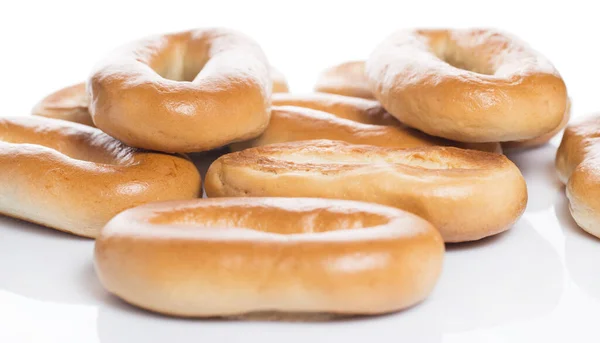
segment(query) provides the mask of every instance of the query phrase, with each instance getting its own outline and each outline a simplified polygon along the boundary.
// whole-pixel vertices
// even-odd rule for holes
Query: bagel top
[[[549,132],[558,126],[566,110],[567,94],[565,85],[558,72],[548,60],[519,39],[500,32],[484,29],[468,29],[464,30],[422,30],[398,31],[387,38],[373,51],[366,64],[367,77],[374,95],[390,113],[406,124],[429,134],[459,141],[474,142],[508,141],[531,139]]]
[[[224,29],[201,29],[185,32],[152,37],[127,44],[115,50],[99,63],[88,80],[91,102],[89,108],[95,125],[105,132],[131,146],[167,152],[188,152],[209,150],[232,142],[250,139],[260,134],[267,126],[270,114],[269,107],[272,88],[268,62],[261,49],[252,39],[240,33]]]
[[[128,146],[95,128],[62,120],[30,116],[0,118],[0,175],[4,181],[0,183],[0,213],[48,226],[60,230],[88,237],[95,237],[102,226],[116,214],[128,208],[152,201],[196,198],[200,194],[201,184],[199,173],[193,163],[184,157],[145,151]]]
[[[374,96],[369,87],[368,81],[365,74],[365,66],[364,61],[349,61],[325,69],[319,76],[314,88],[316,92],[330,93],[367,99],[374,99]]]

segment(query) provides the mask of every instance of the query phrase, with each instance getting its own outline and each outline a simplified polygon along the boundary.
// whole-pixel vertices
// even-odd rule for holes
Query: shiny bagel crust
[[[105,226],[95,244],[95,265],[100,281],[107,290],[134,305],[163,314],[187,317],[216,317],[245,315],[257,312],[358,314],[369,315],[397,311],[418,303],[430,293],[440,275],[444,250],[443,241],[433,226],[426,221],[409,213],[385,206],[349,201],[323,199],[257,198],[227,198],[146,204],[119,214]]]
[[[560,180],[566,184],[566,194],[569,200],[569,208],[574,219],[581,228],[596,237],[600,237],[600,115],[595,115],[584,120],[570,125],[566,128],[556,156],[556,167]]]
[[[90,126],[94,125],[88,110],[89,98],[85,88],[85,83],[79,83],[59,90],[47,96],[36,104],[32,110],[32,114],[49,118],[65,120]]]
[[[131,146],[135,147],[168,152],[189,152],[210,150],[230,143],[254,138],[264,131],[268,123],[271,91],[272,87],[268,63],[260,47],[250,38],[240,33],[224,29],[200,29],[179,33],[152,37],[128,44],[112,52],[95,69],[88,81],[88,91],[91,95],[90,111],[94,124],[105,132]]]
[[[182,157],[142,151],[127,146],[97,129],[67,121],[32,116],[28,117],[0,118],[0,175],[4,181],[0,185],[0,213],[85,237],[96,237],[100,229],[116,214],[128,208],[154,201],[188,199],[198,197],[201,187],[200,176],[193,163]]]
[[[95,126],[89,112],[89,95],[86,90],[86,84],[83,82],[78,84],[61,89],[49,95],[40,101],[33,109],[32,114],[55,119],[60,119],[74,122],[90,126]],[[279,70],[274,67],[270,67],[270,74],[272,81],[272,89],[273,93],[287,93],[289,90],[287,81],[285,77]]]
[[[503,150],[509,150],[526,149],[538,147],[548,143],[551,139],[560,133],[568,124],[571,117],[571,101],[572,100],[568,99],[567,104],[567,108],[559,125],[555,129],[548,133],[532,139],[520,141],[503,142],[502,145]]]
[[[205,190],[208,197],[263,196],[292,197],[316,197],[365,201],[396,207],[418,215],[432,223],[440,232],[446,242],[459,242],[475,240],[507,230],[523,214],[527,201],[527,190],[524,179],[516,166],[503,155],[448,147],[430,147],[411,149],[402,149],[355,145],[338,141],[314,140],[270,145],[233,153],[222,156],[211,165],[206,175]]]
[[[262,135],[254,139],[229,145],[233,151],[272,144],[317,139],[337,140],[357,144],[363,144],[384,147],[411,148],[429,146],[455,146],[467,149],[472,149],[500,153],[501,149],[500,143],[466,143],[456,142],[431,136],[405,126],[399,123],[392,126],[364,124],[360,122],[342,118],[351,117],[355,118],[362,115],[365,121],[372,120],[373,116],[368,110],[361,112],[360,108],[354,107],[344,114],[338,109],[336,114],[315,110],[309,108],[292,106],[273,106],[269,125]]]
[[[374,100],[375,99],[365,74],[365,65],[364,61],[351,61],[336,65],[328,68],[321,73],[313,89],[317,92],[329,93]]]
[[[465,142],[499,142],[532,139],[550,132],[558,126],[565,114],[567,103],[566,86],[554,66],[543,56],[518,39],[503,33],[484,29],[462,30],[422,30],[398,31],[382,42],[373,52],[366,63],[366,71],[371,90],[386,110],[407,125],[432,135]]]

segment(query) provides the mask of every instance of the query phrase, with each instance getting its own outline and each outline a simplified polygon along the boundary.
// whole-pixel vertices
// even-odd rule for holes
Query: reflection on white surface
[[[574,283],[588,294],[596,298],[600,299],[600,239],[589,234],[577,226],[570,214],[566,197],[562,197],[555,203],[555,211],[565,235],[565,260],[567,269]]]
[[[505,233],[479,242],[448,246],[443,276],[434,295],[432,302],[436,301],[436,309],[443,312],[443,327],[446,332],[464,331],[489,327],[515,321],[522,321],[551,312],[559,302],[563,286],[563,272],[559,257],[551,245],[536,232],[526,219],[521,219],[512,229]]]
[[[556,151],[556,147],[552,145],[546,145],[538,148],[512,152],[507,152],[507,156],[518,166],[527,182],[528,196],[527,212],[531,213],[545,210],[553,206],[556,199],[562,196],[561,185],[556,175],[554,162]]]
[[[44,227],[11,218],[0,216],[0,290],[4,290],[33,299],[54,302],[67,303],[98,304],[96,296],[104,297],[104,292],[95,280],[95,275],[91,265],[93,240],[74,236]]]

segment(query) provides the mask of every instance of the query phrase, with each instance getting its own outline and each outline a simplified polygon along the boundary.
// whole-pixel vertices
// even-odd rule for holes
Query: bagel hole
[[[150,65],[152,69],[164,79],[180,82],[192,82],[202,70],[208,61],[207,55],[203,49],[196,49],[188,43],[184,42],[176,42],[161,50],[154,58]]]
[[[475,51],[470,51],[467,49],[462,48],[448,37],[447,40],[432,47],[433,53],[440,59],[451,66],[455,68],[467,71],[484,75],[492,75],[495,73],[493,69],[486,60],[475,54]]]
[[[341,210],[321,209],[317,210],[295,211],[270,207],[263,207],[257,206],[250,208],[246,207],[232,208],[218,207],[210,207],[184,210],[166,213],[160,213],[149,221],[154,224],[179,225],[204,228],[240,228],[279,234],[295,234],[318,233],[331,231],[367,228],[383,225],[389,223],[389,218],[378,214],[367,212],[350,212]]]

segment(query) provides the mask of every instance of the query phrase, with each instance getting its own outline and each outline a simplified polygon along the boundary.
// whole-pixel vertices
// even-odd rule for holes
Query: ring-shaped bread
[[[507,34],[488,29],[467,29],[463,30],[419,30],[399,31],[386,38],[372,53],[366,64],[367,77],[374,95],[390,113],[407,125],[432,135],[465,142],[499,142],[530,139],[546,134],[558,126],[566,111],[567,103],[566,87],[559,73],[547,59],[520,40]]]
[[[518,168],[504,155],[449,147],[429,147],[410,149],[387,148],[352,144],[338,141],[313,140],[269,145],[223,155],[210,166],[205,179],[205,192],[210,197],[261,196],[334,198],[371,202],[396,207],[418,215],[432,223],[440,232],[446,242],[458,242],[475,240],[507,230],[523,214],[527,201],[527,190],[525,181]]]
[[[568,198],[570,211],[574,219],[581,228],[596,237],[600,237],[600,116],[596,115],[570,125],[566,128],[556,155],[556,168],[558,172],[559,179],[566,184],[566,194]]]
[[[116,214],[128,208],[153,201],[193,199],[199,196],[201,188],[200,176],[194,164],[184,157],[144,151],[129,147],[95,128],[66,121],[33,116],[25,117],[0,118],[0,176],[3,181],[0,185],[0,213],[82,236],[95,237],[103,226]]]
[[[91,100],[89,109],[95,125],[103,131],[133,147],[169,152],[189,152],[210,150],[230,143],[254,138],[264,131],[269,121],[270,111],[271,81],[268,62],[261,49],[252,39],[238,32],[224,29],[199,29],[186,32],[157,36],[133,42],[115,50],[99,63],[87,81]]]
[[[371,315],[401,310],[420,302],[431,292],[441,271],[444,249],[443,241],[433,226],[423,219],[395,208],[359,202],[323,199],[247,198],[227,198],[146,204],[119,214],[105,226],[95,244],[95,265],[100,281],[108,291],[137,306],[163,314],[190,317],[238,316],[257,312],[358,314]]]

